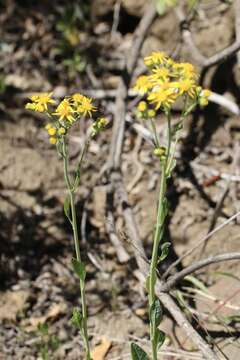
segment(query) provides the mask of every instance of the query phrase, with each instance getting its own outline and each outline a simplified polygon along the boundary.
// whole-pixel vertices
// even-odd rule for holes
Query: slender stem
[[[151,126],[154,138],[154,144],[155,146],[160,147],[160,145],[157,132],[156,128],[155,123],[152,118],[151,120],[150,118]]]
[[[68,194],[70,199],[71,213],[71,223],[73,232],[75,251],[77,260],[81,263],[81,258],[80,245],[77,226],[76,210],[75,206],[74,195],[75,187],[73,187],[69,178],[68,169],[68,159],[66,146],[65,139],[63,139],[63,154],[64,172],[64,176],[65,180],[68,190]],[[90,349],[88,337],[87,322],[87,308],[86,303],[85,284],[84,280],[80,279],[80,289],[81,297],[82,313],[83,335],[84,343],[86,354],[86,359],[91,360]]]
[[[165,174],[166,166],[166,162],[162,167],[161,180],[159,194],[159,199],[157,216],[157,220],[153,244],[152,257],[150,266],[149,283],[149,308],[150,310],[155,300],[155,293],[156,271],[158,256],[158,250],[163,231],[163,227],[164,223],[163,222],[164,200],[166,189],[166,172]],[[150,330],[150,334],[152,346],[152,352],[153,360],[157,360],[157,350],[154,341],[157,328],[153,328],[151,323]]]
[[[72,187],[71,181],[69,177],[68,168],[68,161],[66,145],[65,139],[63,136],[63,144],[62,142],[63,148],[62,147],[63,153],[62,152],[63,157],[64,169],[64,174],[65,182],[69,191],[71,191]]]
[[[74,197],[74,193],[70,190],[72,189],[67,189],[69,190],[68,193],[70,198],[71,212],[72,226],[74,238],[74,242],[76,257],[79,262],[81,262],[81,257],[79,240],[77,226],[76,213]]]
[[[171,115],[170,110],[167,115],[167,141],[168,139],[167,146],[167,152],[166,156],[167,158],[166,163],[168,163],[168,159],[170,154],[171,148],[172,135],[171,132]]]
[[[169,159],[171,150],[171,143],[172,139],[171,134],[171,114],[169,113],[167,114],[168,132],[167,138],[168,140],[167,147],[166,158],[161,164],[161,177],[159,194],[157,215],[157,219],[154,237],[153,244],[152,255],[150,267],[149,280],[149,307],[150,311],[155,299],[155,290],[156,276],[158,257],[158,251],[160,242],[162,238],[166,213],[165,205],[164,201],[166,192],[167,174],[168,163]],[[156,334],[157,328],[150,322],[150,334],[152,349],[152,354],[153,360],[157,360],[157,347],[155,343]]]

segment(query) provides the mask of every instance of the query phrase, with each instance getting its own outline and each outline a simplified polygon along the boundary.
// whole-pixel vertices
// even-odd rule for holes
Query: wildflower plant
[[[68,136],[70,130],[74,124],[78,122],[85,117],[92,117],[93,113],[98,109],[92,104],[92,99],[79,93],[66,97],[58,104],[52,97],[52,93],[40,93],[31,96],[30,101],[26,105],[27,109],[46,114],[49,120],[45,127],[49,137],[50,144],[55,145],[58,153],[63,160],[64,176],[67,189],[67,195],[64,204],[64,211],[72,227],[73,233],[75,252],[76,257],[72,259],[73,270],[77,275],[79,279],[81,299],[81,311],[77,309],[73,309],[72,323],[79,329],[84,341],[85,352],[87,360],[91,360],[90,348],[87,325],[87,307],[85,289],[86,269],[81,257],[79,236],[78,233],[76,212],[75,203],[75,193],[80,183],[83,161],[87,152],[91,139],[101,131],[102,131],[106,124],[106,120],[104,117],[98,118],[94,121],[90,128],[85,142],[82,148],[81,153],[76,168],[74,176],[71,176],[69,169]]]
[[[161,171],[160,188],[159,193],[156,223],[154,234],[149,274],[146,281],[146,286],[148,294],[150,327],[150,335],[152,354],[152,359],[157,360],[157,352],[164,342],[165,338],[165,334],[158,328],[162,319],[162,310],[160,302],[155,293],[155,287],[157,279],[157,265],[168,255],[168,248],[170,244],[165,242],[160,249],[160,243],[163,237],[165,221],[168,211],[168,202],[166,197],[167,181],[171,176],[176,163],[174,156],[176,147],[184,121],[197,105],[203,106],[207,105],[210,94],[210,90],[204,90],[198,84],[198,75],[194,66],[189,63],[178,63],[174,61],[163,52],[154,52],[149,56],[145,57],[144,62],[148,69],[149,74],[140,76],[136,81],[134,89],[138,94],[142,95],[145,99],[139,102],[137,109],[137,113],[140,118],[146,121],[149,126],[152,133],[153,143],[153,153],[157,160]],[[167,136],[166,143],[161,143],[156,129],[155,118],[158,112],[165,114],[167,125]],[[148,359],[147,354],[136,344],[132,344],[131,351],[133,360],[142,359]],[[174,105],[177,101],[182,103],[182,109],[180,117],[177,123],[173,125],[172,116],[172,110]]]

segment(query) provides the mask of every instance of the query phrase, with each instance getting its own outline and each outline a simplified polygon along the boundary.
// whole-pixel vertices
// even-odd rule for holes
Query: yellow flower
[[[54,136],[55,135],[57,131],[56,128],[52,127],[51,126],[48,130],[48,134],[51,136]]]
[[[179,71],[182,76],[186,78],[196,79],[198,76],[197,72],[194,66],[190,63],[180,63],[175,65],[175,69]]]
[[[169,58],[168,58],[165,63],[165,67],[166,66],[169,68],[173,68],[175,65],[176,64],[173,59]]]
[[[84,97],[85,96],[79,93],[76,93],[72,95],[72,98],[75,104],[76,105],[77,105],[82,102],[82,101]]]
[[[144,62],[146,66],[150,67],[163,64],[167,61],[168,57],[167,56],[164,52],[153,52],[151,55],[144,58]]]
[[[64,98],[66,99],[62,100],[56,109],[56,111],[52,114],[59,116],[59,120],[67,120],[71,123],[75,121],[75,119],[73,115],[74,111],[74,110],[71,105],[68,99]]]
[[[206,97],[204,98],[209,98],[210,94],[211,96],[211,91],[207,89],[205,89],[204,91],[203,89],[201,96]]]
[[[203,90],[202,90],[199,96],[199,103],[201,106],[205,106],[208,105],[208,99],[211,94],[211,91],[207,89]]]
[[[27,108],[25,109],[35,110],[33,111],[41,112],[48,111],[48,106],[49,104],[53,104],[56,102],[50,97],[52,96],[52,92],[50,93],[41,93],[32,95],[30,98],[32,102],[33,103],[27,103],[25,107]]]
[[[152,70],[153,74],[149,76],[149,79],[154,83],[159,80],[166,81],[170,80],[169,79],[170,72],[168,68],[164,67],[159,67],[161,68],[156,68]]]
[[[196,94],[196,84],[193,80],[189,79],[182,79],[184,80],[175,81],[177,82],[172,82],[172,87],[178,89],[179,93],[179,95],[181,95],[185,93],[187,93],[190,97],[194,98]]]
[[[96,107],[94,107],[92,103],[92,99],[85,96],[82,96],[82,98],[77,107],[77,112],[78,112],[85,116],[87,115],[91,117],[92,116],[92,112],[94,112],[96,111]]]
[[[161,106],[169,108],[173,104],[177,97],[171,89],[165,90],[159,89],[161,90],[151,93],[148,97],[149,102],[155,104],[155,109],[158,110]]]
[[[141,101],[142,102],[139,102],[137,109],[141,112],[145,112],[143,111],[147,110],[147,103],[145,101]]]
[[[153,86],[149,78],[149,76],[143,75],[139,77],[138,78],[134,87],[133,90],[137,91],[141,94],[143,95],[149,91],[152,87]]]
[[[50,144],[55,145],[57,141],[58,140],[54,137],[50,137],[49,140]]]
[[[53,126],[51,125],[53,124],[49,123],[47,125],[46,123],[45,129],[48,130]]]

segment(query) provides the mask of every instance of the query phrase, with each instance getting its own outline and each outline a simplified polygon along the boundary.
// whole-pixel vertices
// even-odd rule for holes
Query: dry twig
[[[225,261],[237,260],[240,259],[240,253],[229,253],[225,254],[222,254],[214,256],[212,256],[206,259],[198,261],[191,265],[174,275],[169,278],[167,282],[163,285],[162,290],[163,291],[168,291],[174,286],[181,280],[188,275],[192,274],[194,272],[212,264]]]

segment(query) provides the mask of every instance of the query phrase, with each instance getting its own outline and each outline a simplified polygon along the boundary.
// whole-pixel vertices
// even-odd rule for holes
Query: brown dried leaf
[[[107,339],[106,338],[102,338],[101,343],[94,348],[91,355],[93,360],[104,360],[111,346],[111,342]]]
[[[29,295],[28,291],[22,290],[18,290],[20,291],[8,291],[4,293],[1,293],[0,298],[0,321],[5,320],[11,321],[15,321],[18,313],[24,310]]]

